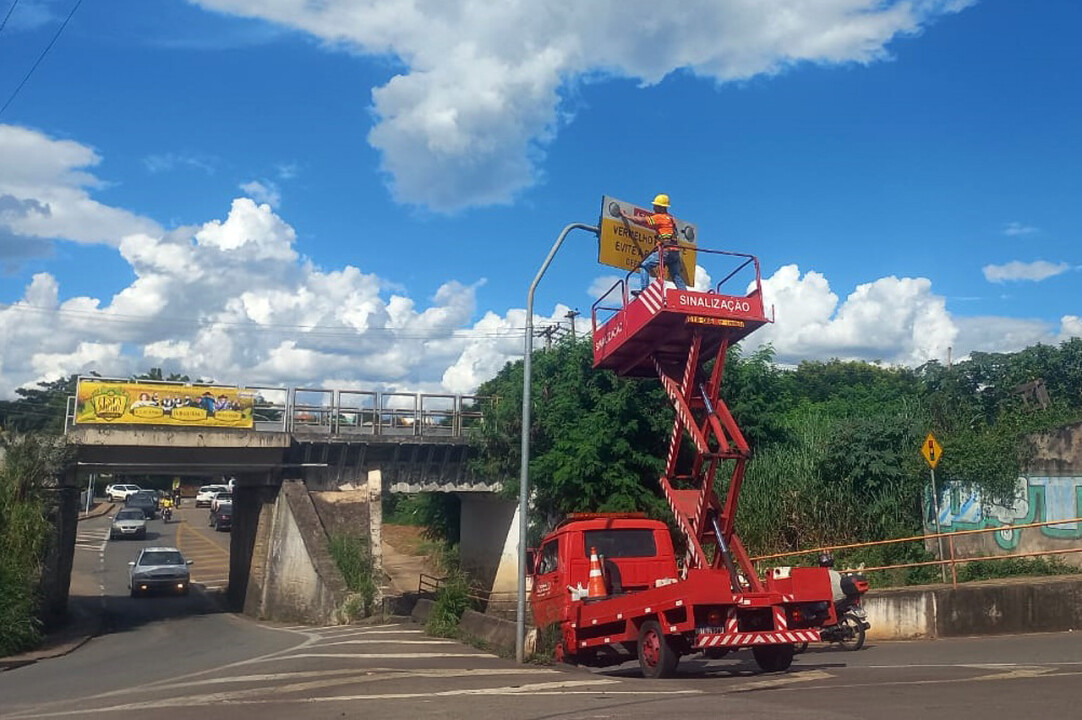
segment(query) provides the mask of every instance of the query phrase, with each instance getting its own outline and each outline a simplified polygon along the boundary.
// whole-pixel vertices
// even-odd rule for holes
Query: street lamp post
[[[527,570],[526,565],[527,549],[526,545],[527,525],[530,403],[533,332],[533,306],[535,290],[569,232],[574,229],[586,230],[596,235],[600,232],[598,227],[580,223],[573,223],[565,227],[554,243],[528,290],[526,310],[524,368],[522,407],[520,486],[518,513],[519,517],[517,622],[516,629],[516,660],[520,663],[525,662],[525,619]]]

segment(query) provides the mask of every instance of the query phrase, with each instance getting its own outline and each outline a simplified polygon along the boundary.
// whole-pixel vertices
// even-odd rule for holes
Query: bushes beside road
[[[8,655],[34,646],[40,639],[40,589],[43,561],[52,526],[46,518],[47,502],[47,488],[52,485],[61,460],[62,446],[54,439],[43,436],[25,436],[6,443],[0,456],[0,655]]]

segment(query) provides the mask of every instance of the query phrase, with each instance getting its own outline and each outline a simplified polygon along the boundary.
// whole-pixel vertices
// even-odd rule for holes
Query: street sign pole
[[[942,448],[932,433],[928,433],[921,447],[921,451],[930,469],[933,517],[937,536],[937,543],[942,581],[947,583],[946,566],[943,562],[945,558],[943,547],[942,531],[939,518],[939,497],[935,479],[935,469],[942,456]]]
[[[526,312],[522,412],[520,475],[518,545],[518,572],[516,635],[516,661],[521,664],[525,662],[525,628],[527,535],[528,485],[531,374],[532,370],[533,306],[535,290],[567,235],[572,229],[584,229],[596,235],[600,232],[597,227],[580,223],[574,223],[565,227],[558,237],[530,286],[528,291]]]
[[[939,498],[935,478],[935,470],[933,466],[930,470],[932,499],[934,523],[937,535],[937,542],[939,555],[942,582],[947,583],[947,574],[946,565],[942,563],[944,556],[942,532],[939,517]]]

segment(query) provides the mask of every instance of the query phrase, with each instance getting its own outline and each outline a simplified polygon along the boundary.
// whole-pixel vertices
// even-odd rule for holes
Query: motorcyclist
[[[824,552],[819,555],[818,562],[819,566],[828,569],[832,592],[832,599],[836,606],[840,602],[845,600],[846,596],[842,589],[841,584],[842,577],[840,572],[834,569],[834,558],[832,554],[828,552]]]

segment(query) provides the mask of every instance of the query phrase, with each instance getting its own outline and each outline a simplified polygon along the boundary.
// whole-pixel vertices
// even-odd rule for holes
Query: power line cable
[[[18,4],[20,0],[13,0],[13,1],[2,21],[0,21],[0,32],[2,32],[6,25],[15,8]]]
[[[57,30],[52,39],[44,49],[21,81],[4,104],[0,109],[1,116],[18,94],[42,61],[57,41],[72,18],[76,11],[82,4],[83,0],[77,0],[66,18]]]
[[[392,334],[398,339],[437,340],[453,339],[518,338],[524,332],[524,327],[511,327],[488,330],[473,330],[434,327],[423,332],[404,328],[378,327],[360,329],[314,324],[263,323],[159,316],[149,317],[118,313],[107,313],[103,311],[45,308],[19,303],[0,303],[0,310],[36,313],[81,319],[98,323],[108,323],[135,326],[139,325],[168,323],[174,326],[188,326],[198,328],[233,328],[264,333],[293,331],[303,333],[305,337],[338,338],[356,338],[369,334]]]

